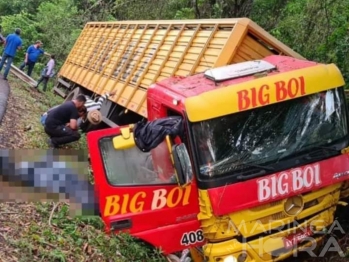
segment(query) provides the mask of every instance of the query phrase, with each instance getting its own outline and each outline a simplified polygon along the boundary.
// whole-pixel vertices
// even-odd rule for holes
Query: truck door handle
[[[114,230],[127,229],[132,227],[132,220],[130,219],[123,219],[125,220],[120,220],[111,222],[111,229]]]

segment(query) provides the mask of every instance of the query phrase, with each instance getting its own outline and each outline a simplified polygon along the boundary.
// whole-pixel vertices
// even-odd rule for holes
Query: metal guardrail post
[[[36,81],[18,68],[12,64],[11,67],[10,73],[11,73],[19,79],[26,83],[32,87],[35,87],[37,85],[37,81]],[[6,62],[4,66],[6,66],[7,63]],[[0,58],[1,59],[2,59],[1,55]]]

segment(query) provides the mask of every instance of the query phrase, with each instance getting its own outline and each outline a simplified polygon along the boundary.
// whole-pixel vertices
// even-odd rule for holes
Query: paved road
[[[2,74],[0,77],[0,124],[5,113],[7,105],[7,102],[10,90],[10,86],[9,86],[8,82],[2,79]]]

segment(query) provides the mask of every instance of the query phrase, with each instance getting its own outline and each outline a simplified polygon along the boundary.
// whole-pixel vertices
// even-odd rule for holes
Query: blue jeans
[[[47,117],[47,113],[45,113],[41,116],[40,121],[43,126],[45,126],[45,122]]]
[[[7,63],[4,74],[4,78],[6,79],[9,73],[11,66],[14,57],[8,55],[4,52],[2,56],[2,58],[0,64],[0,73],[2,69],[6,60],[7,60]]]

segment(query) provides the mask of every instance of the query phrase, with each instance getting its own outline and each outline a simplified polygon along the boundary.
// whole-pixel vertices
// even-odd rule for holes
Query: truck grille
[[[264,234],[268,231],[272,231],[289,224],[294,223],[296,224],[310,219],[320,212],[334,206],[339,200],[341,183],[330,186],[303,194],[302,196],[304,203],[303,210],[298,214],[294,216],[290,216],[285,213],[284,208],[285,199],[272,202],[267,204],[244,210],[232,213],[228,215],[219,217],[214,216],[209,202],[209,198],[206,191],[200,191],[200,211],[198,218],[201,222],[202,228],[207,239],[213,242],[226,240],[233,237],[244,238],[253,238],[259,235]]]

